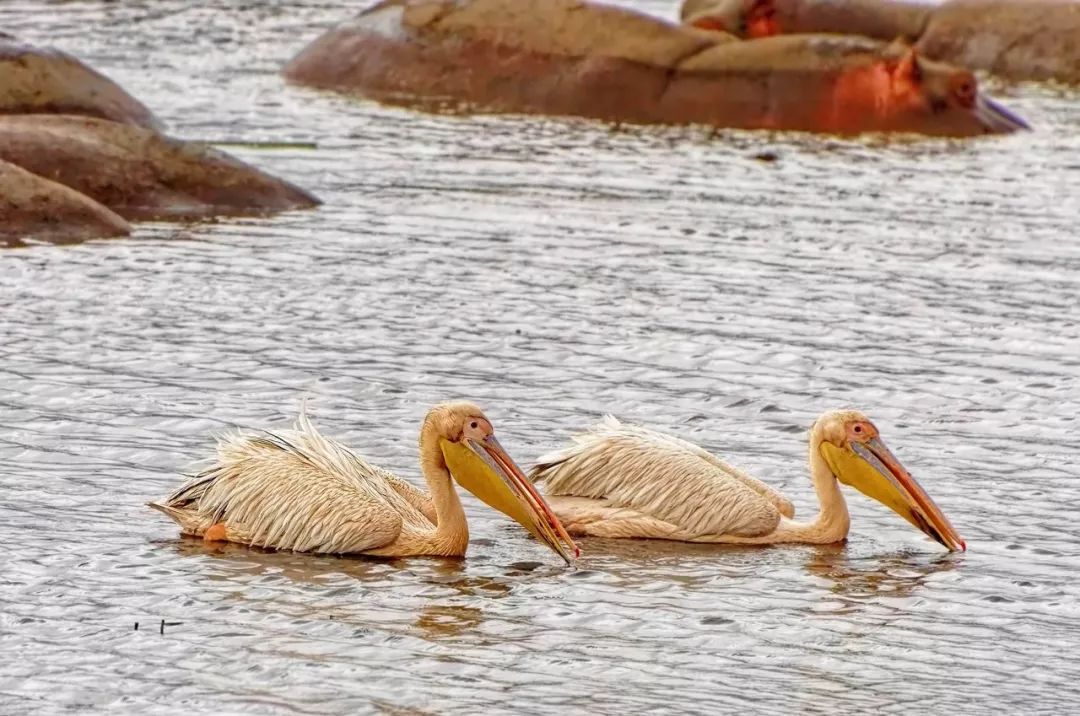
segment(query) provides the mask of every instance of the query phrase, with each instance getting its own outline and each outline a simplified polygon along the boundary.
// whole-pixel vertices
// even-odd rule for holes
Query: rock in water
[[[111,80],[73,57],[59,50],[35,47],[0,33],[0,114],[71,114],[97,117],[153,129],[161,129],[161,124],[147,108]]]
[[[1080,85],[1080,3],[1075,0],[952,0],[934,9],[924,33],[918,39],[917,47],[928,55],[976,69],[983,69],[1010,80],[1056,81]]]
[[[18,246],[27,238],[63,243],[70,243],[92,239],[127,235],[132,230],[125,220],[104,206],[66,186],[43,178],[7,162],[0,161],[0,243],[10,246]]]
[[[131,220],[193,219],[218,215],[258,215],[314,206],[320,201],[307,192],[209,146],[173,139],[140,127],[91,118],[59,115],[0,115],[0,158],[77,190]]]

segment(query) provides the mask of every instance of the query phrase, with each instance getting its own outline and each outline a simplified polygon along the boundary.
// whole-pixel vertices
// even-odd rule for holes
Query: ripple
[[[229,149],[316,192],[327,201],[318,211],[190,225],[140,224],[133,239],[0,253],[0,489],[0,536],[7,552],[0,580],[0,704],[5,712],[490,713],[799,711],[1074,711],[1079,700],[1080,594],[1074,576],[1080,540],[1067,509],[1080,501],[1080,389],[1078,125],[1075,93],[1021,87],[1008,100],[1038,128],[1033,133],[983,141],[841,139],[779,134],[609,127],[582,121],[418,115],[283,85],[275,71],[306,40],[351,11],[311,0],[200,8],[179,2],[21,2],[0,7],[0,25],[31,40],[58,44],[114,76],[184,137],[294,143],[276,150]],[[845,546],[767,548],[583,539],[580,569],[565,571],[538,544],[466,495],[473,540],[468,561],[305,558],[183,539],[142,504],[165,493],[225,428],[288,422],[305,396],[320,426],[385,466],[415,478],[415,434],[427,404],[458,395],[485,404],[510,452],[524,464],[605,411],[679,434],[717,451],[791,494],[803,515],[815,507],[805,471],[805,430],[824,408],[852,403],[867,411],[969,542],[967,554],[949,556],[882,507],[851,493],[853,533]]]

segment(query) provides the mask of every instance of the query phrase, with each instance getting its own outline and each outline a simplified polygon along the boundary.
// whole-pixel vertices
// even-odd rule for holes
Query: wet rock
[[[1014,80],[1054,80],[1080,84],[1080,3],[1075,0],[950,0],[938,6],[891,0],[685,0],[680,13],[684,23],[698,28],[720,30],[747,38],[804,33],[835,33],[861,35],[887,41],[900,37],[908,39],[924,56],[976,70],[984,70]]]
[[[303,190],[210,147],[168,138],[146,129],[93,118],[53,115],[0,115],[0,158],[70,187],[98,201],[128,219],[187,219],[221,215],[257,215],[317,205],[319,200]]]
[[[359,94],[384,101],[433,108],[480,109],[484,111],[582,116],[620,122],[653,123],[700,123],[721,127],[758,128],[830,132],[899,131],[958,136],[1013,130],[1023,125],[980,96],[970,73],[921,60],[903,48],[867,39],[811,36],[742,42],[722,33],[672,24],[628,10],[570,0],[388,0],[318,37],[285,67],[284,73],[292,82]]]
[[[982,69],[1012,80],[1054,80],[1070,83],[1080,83],[1080,2],[1044,0],[953,0],[936,9],[931,15],[925,30],[919,38],[917,46],[929,56],[943,59],[975,69]]]
[[[70,55],[55,49],[35,47],[0,33],[0,114],[71,114],[97,117],[123,123],[157,129],[162,126],[147,108],[111,80]]]
[[[92,239],[127,235],[132,230],[125,220],[104,206],[66,186],[43,178],[7,162],[0,161],[0,244],[11,246],[20,245],[23,239],[34,239],[65,243]]]

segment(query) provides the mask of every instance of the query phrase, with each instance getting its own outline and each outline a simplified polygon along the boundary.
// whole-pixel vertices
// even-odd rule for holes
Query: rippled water
[[[121,81],[182,136],[220,141],[285,141],[287,148],[232,150],[319,193],[327,203],[317,211],[187,226],[141,225],[132,239],[0,252],[0,711],[6,714],[108,711],[112,713],[678,713],[831,711],[1064,713],[1080,705],[1077,508],[1080,503],[1080,95],[1033,88],[1005,92],[1038,129],[1033,134],[971,142],[864,140],[677,129],[616,131],[585,122],[423,116],[282,85],[275,70],[321,28],[351,13],[331,2],[235,3],[231,9],[194,9],[172,2],[6,2],[0,6],[0,29],[70,49]],[[852,493],[853,530],[846,546],[754,548],[586,540],[580,569],[571,572],[522,532],[465,497],[474,535],[468,560],[375,561],[266,553],[180,540],[171,524],[142,505],[177,484],[176,473],[207,453],[215,431],[289,421],[305,395],[323,429],[415,479],[415,431],[429,403],[464,396],[484,404],[506,446],[524,465],[606,410],[699,441],[789,492],[803,516],[816,508],[804,465],[805,428],[825,408],[848,403],[865,409],[969,542],[967,554],[949,555],[880,506]]]

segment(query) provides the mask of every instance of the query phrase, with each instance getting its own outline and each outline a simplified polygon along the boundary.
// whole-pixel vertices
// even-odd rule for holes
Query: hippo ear
[[[913,43],[909,37],[905,35],[898,35],[888,45],[885,50],[886,56],[900,56],[912,48]]]
[[[750,39],[761,38],[782,34],[782,30],[777,19],[777,10],[774,0],[752,0],[745,5],[746,9],[743,18],[743,34]]]
[[[906,51],[896,63],[892,71],[894,81],[902,82],[909,85],[916,85],[920,83],[922,79],[922,71],[917,54],[914,48],[908,47]]]

